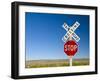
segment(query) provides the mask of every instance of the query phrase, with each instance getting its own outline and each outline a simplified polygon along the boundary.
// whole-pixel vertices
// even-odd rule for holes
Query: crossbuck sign
[[[65,43],[69,38],[71,36],[73,37],[71,38],[75,38],[74,39],[77,43],[80,39],[78,35],[77,36],[75,32],[74,32],[80,25],[80,23],[76,21],[70,28],[65,22],[62,27],[67,31],[67,32],[62,39]]]

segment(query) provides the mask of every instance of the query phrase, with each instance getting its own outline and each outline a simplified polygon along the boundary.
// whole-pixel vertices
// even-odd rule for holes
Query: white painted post
[[[69,56],[69,65],[72,66],[72,56]],[[70,35],[69,40],[72,40],[72,35]]]
[[[72,66],[72,56],[69,56],[69,65]]]

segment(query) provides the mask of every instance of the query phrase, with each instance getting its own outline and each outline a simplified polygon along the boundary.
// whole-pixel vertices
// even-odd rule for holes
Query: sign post
[[[69,56],[69,65],[72,66],[72,56]]]
[[[72,66],[73,61],[72,60],[72,56],[67,57],[69,58],[69,65]],[[69,40],[72,40],[72,36],[70,34]]]
[[[81,39],[77,36],[74,31],[79,27],[80,24],[76,21],[75,24],[72,27],[69,27],[66,23],[63,24],[63,27],[68,32],[64,35],[64,37],[62,38],[63,42],[65,42],[65,44],[64,44],[64,51],[66,55],[68,55],[68,58],[69,58],[69,64],[70,64],[70,66],[72,66],[72,58],[76,53],[78,51],[78,46],[76,42],[78,42]],[[72,38],[74,38],[72,39]],[[75,39],[73,40],[73,39]]]

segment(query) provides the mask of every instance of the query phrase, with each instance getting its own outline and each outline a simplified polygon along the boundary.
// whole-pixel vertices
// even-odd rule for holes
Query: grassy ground
[[[26,61],[25,67],[28,68],[36,68],[49,67],[58,67],[69,66],[69,60],[61,59],[57,60],[59,59],[55,60],[34,60]],[[82,65],[86,66],[84,65],[89,65],[89,59],[73,59],[73,66],[84,66]]]

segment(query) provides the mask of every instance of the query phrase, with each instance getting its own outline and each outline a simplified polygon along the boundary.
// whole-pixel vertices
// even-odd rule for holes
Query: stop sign
[[[64,45],[64,52],[69,56],[74,56],[78,49],[78,47],[77,43],[73,40],[71,40],[67,41]]]

